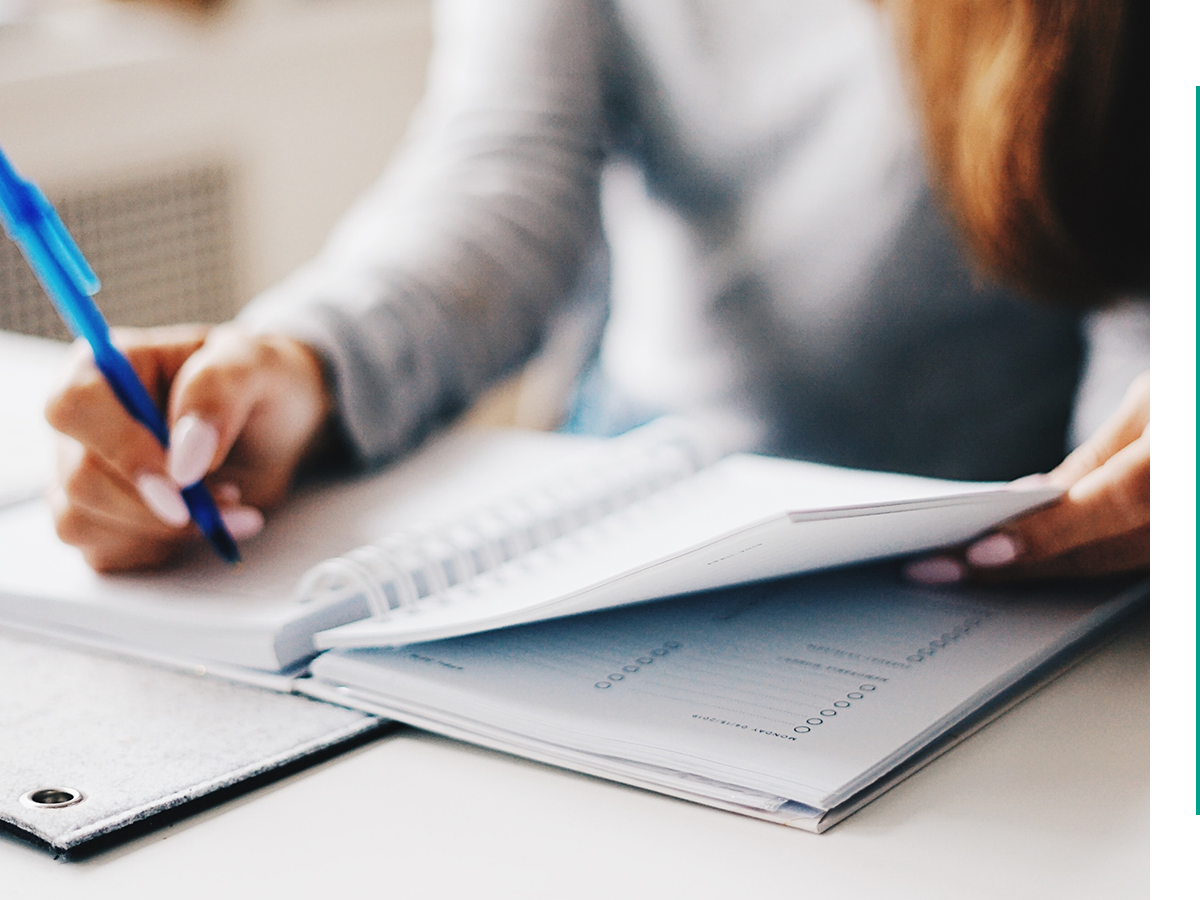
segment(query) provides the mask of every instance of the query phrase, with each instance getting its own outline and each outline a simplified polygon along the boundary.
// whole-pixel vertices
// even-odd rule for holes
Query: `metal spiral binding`
[[[611,442],[612,452],[602,463],[573,471],[539,488],[451,522],[401,531],[310,568],[297,589],[301,603],[332,593],[346,596],[361,593],[373,618],[420,610],[424,602],[447,602],[450,589],[459,585],[469,589],[477,575],[499,571],[504,565],[550,545],[653,496],[696,472],[706,462],[686,431],[673,424],[654,423]]]

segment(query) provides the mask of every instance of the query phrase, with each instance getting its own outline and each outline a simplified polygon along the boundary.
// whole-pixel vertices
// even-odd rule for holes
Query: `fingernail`
[[[162,476],[151,474],[144,474],[137,479],[136,484],[137,489],[144,502],[154,515],[166,524],[175,527],[182,527],[188,524],[190,517],[187,507],[179,491],[174,484]]]
[[[252,537],[260,532],[264,525],[264,517],[261,511],[255,508],[247,506],[236,506],[221,510],[222,521],[232,537],[239,540]]]
[[[918,560],[907,564],[902,571],[907,579],[921,584],[936,585],[952,584],[963,580],[966,574],[966,567],[959,561],[951,557],[940,556]]]
[[[215,428],[197,417],[189,415],[178,420],[170,435],[170,445],[167,456],[168,472],[178,485],[186,487],[196,483],[208,472],[217,448],[218,436]]]
[[[980,540],[968,547],[964,555],[971,565],[985,568],[1002,566],[1012,562],[1020,555],[1020,546],[1014,537],[1001,533],[991,535]]]

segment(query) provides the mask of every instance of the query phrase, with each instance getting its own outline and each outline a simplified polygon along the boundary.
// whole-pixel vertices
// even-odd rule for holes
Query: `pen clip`
[[[29,189],[31,201],[39,213],[44,238],[57,259],[83,293],[92,296],[100,290],[100,281],[71,237],[60,217],[44,195],[35,185],[25,182],[25,186]]]
[[[38,237],[69,279],[86,295],[91,296],[100,290],[100,282],[53,207],[38,187],[24,179],[16,171],[0,149],[0,208],[6,229],[14,240],[18,240],[18,232],[31,232]]]

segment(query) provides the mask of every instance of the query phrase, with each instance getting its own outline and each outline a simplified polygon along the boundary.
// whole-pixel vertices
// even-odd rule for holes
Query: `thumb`
[[[173,431],[167,457],[168,473],[181,485],[191,484],[221,467],[223,477],[230,476],[241,489],[247,503],[264,508],[275,505],[285,495],[298,464],[315,447],[334,406],[322,362],[313,349],[295,339],[278,335],[249,335],[231,324],[213,328],[204,344],[186,361],[173,385],[168,409]]]

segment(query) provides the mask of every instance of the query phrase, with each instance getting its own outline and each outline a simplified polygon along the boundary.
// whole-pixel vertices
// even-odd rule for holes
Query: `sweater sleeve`
[[[538,347],[550,315],[571,289],[599,229],[598,181],[602,158],[601,54],[605,27],[591,0],[443,0],[434,11],[435,46],[427,89],[404,144],[383,176],[338,225],[318,257],[247,306],[238,320],[253,331],[289,334],[313,346],[328,363],[344,432],[362,463],[381,461],[412,445],[434,424],[461,409],[493,381],[515,368]]]

